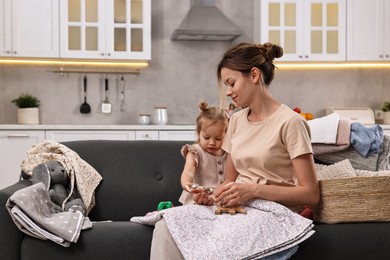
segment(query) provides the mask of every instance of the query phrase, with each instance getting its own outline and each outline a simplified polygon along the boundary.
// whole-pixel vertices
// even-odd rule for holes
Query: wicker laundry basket
[[[313,210],[314,220],[317,222],[331,224],[345,222],[381,222],[390,221],[390,176],[384,177],[357,177],[337,179],[323,180],[319,181],[321,194],[321,198],[319,204]]]

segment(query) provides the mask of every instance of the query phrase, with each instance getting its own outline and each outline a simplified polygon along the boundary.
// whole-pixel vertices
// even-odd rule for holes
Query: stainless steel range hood
[[[186,40],[209,41],[231,41],[240,36],[242,31],[224,15],[215,5],[215,0],[191,0],[191,8],[177,29],[171,34],[171,40]]]

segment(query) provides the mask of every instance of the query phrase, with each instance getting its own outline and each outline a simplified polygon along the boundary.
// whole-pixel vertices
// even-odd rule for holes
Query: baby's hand
[[[192,188],[191,188],[193,184],[192,182],[188,182],[182,186],[183,190],[187,191],[188,192],[192,193]]]

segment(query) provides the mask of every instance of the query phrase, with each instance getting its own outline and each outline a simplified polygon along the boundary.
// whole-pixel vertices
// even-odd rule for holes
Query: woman
[[[282,47],[268,43],[263,45],[257,44],[242,43],[225,52],[218,66],[217,72],[220,86],[220,94],[224,92],[237,106],[245,108],[233,114],[230,119],[228,129],[222,147],[227,152],[226,173],[225,181],[216,188],[214,202],[220,204],[224,207],[237,206],[254,199],[276,202],[290,208],[296,209],[302,206],[315,205],[319,200],[319,189],[316,177],[311,145],[309,128],[305,120],[298,114],[272,97],[268,88],[274,76],[274,69],[273,60],[283,55]],[[167,227],[167,219],[156,223],[152,242],[151,259],[183,259],[181,254]],[[210,205],[210,196],[206,193],[201,193],[193,197],[197,204]],[[296,245],[279,254],[275,259],[286,259],[296,251]],[[188,221],[196,221],[196,216],[194,220],[188,217]],[[222,86],[226,86],[225,92]],[[255,224],[261,225],[261,221]],[[170,223],[177,221],[173,219]]]
[[[216,202],[229,207],[240,204],[251,199],[258,198],[277,202],[289,207],[294,207],[308,205],[315,205],[319,200],[319,189],[316,178],[308,125],[304,119],[298,114],[272,97],[269,90],[269,86],[274,76],[274,69],[273,60],[282,56],[283,52],[281,47],[268,43],[263,45],[257,44],[241,43],[226,52],[219,64],[217,72],[221,92],[222,84],[226,86],[226,95],[230,97],[237,106],[246,108],[234,114],[230,121],[227,133],[222,147],[227,153],[227,175],[224,182],[216,191]],[[203,204],[207,203],[207,196],[200,196],[196,203]]]

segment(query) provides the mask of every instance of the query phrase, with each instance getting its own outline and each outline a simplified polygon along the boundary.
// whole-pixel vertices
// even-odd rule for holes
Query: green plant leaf
[[[11,101],[13,103],[18,107],[20,108],[24,108],[39,107],[40,104],[40,100],[36,97],[28,93],[21,93],[17,98]]]

